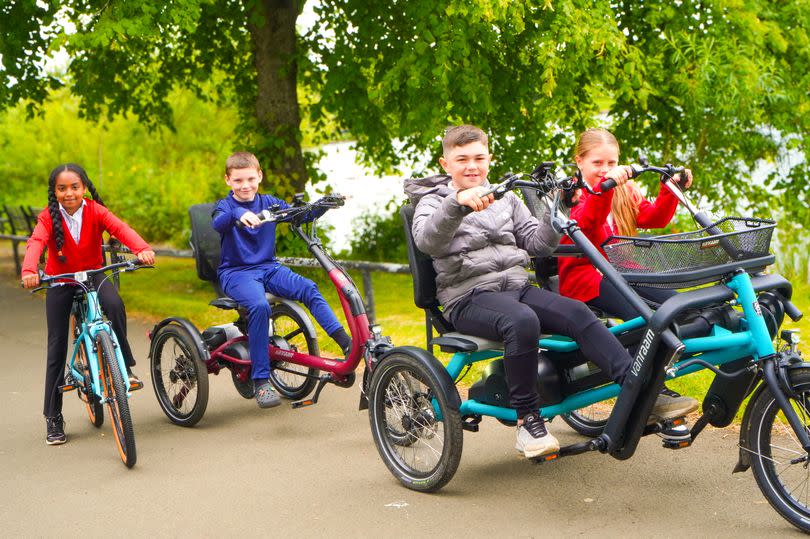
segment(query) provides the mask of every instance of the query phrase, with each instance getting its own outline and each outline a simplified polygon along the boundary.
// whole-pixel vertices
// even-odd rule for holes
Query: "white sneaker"
[[[558,440],[546,430],[544,421],[536,412],[532,412],[524,417],[523,424],[517,428],[517,438],[515,448],[519,451],[523,453],[526,458],[532,458],[552,453],[558,452],[560,447]]]

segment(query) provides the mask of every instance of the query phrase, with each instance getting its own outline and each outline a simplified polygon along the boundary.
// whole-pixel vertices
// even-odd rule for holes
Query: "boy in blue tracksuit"
[[[303,303],[327,334],[337,342],[345,355],[351,349],[351,340],[314,282],[299,275],[279,263],[275,256],[275,223],[260,224],[258,213],[276,204],[282,209],[290,207],[286,202],[271,196],[257,193],[262,174],[257,158],[249,152],[236,152],[227,159],[225,181],[231,190],[227,197],[217,202],[212,215],[213,228],[221,234],[221,261],[218,271],[219,282],[224,292],[248,310],[248,340],[257,402],[260,407],[267,408],[280,404],[280,399],[269,381],[269,319],[271,310],[265,296],[266,292]],[[235,226],[240,221],[245,227]]]

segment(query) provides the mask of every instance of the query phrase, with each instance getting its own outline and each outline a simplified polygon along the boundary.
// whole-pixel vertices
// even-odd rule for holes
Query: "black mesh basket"
[[[634,237],[612,236],[601,245],[610,262],[629,283],[664,288],[683,288],[717,281],[739,268],[750,272],[761,269],[773,262],[774,258],[769,249],[775,222],[767,219],[728,217],[698,231],[652,237]]]

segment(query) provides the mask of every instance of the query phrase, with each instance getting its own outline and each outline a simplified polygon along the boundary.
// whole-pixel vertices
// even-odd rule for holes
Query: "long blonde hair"
[[[612,215],[620,236],[637,236],[637,217],[642,196],[638,188],[631,181],[614,188],[611,210]],[[584,158],[587,153],[599,145],[606,144],[614,145],[619,150],[619,144],[614,135],[605,129],[597,128],[590,128],[581,133],[577,139],[575,147],[575,157]]]

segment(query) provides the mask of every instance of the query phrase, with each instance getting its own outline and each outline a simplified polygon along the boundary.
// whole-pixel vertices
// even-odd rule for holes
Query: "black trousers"
[[[627,351],[599,320],[584,303],[528,284],[519,290],[495,292],[483,292],[475,291],[463,299],[450,313],[451,322],[458,331],[483,338],[504,342],[504,364],[511,395],[510,405],[517,410],[519,419],[538,409],[539,397],[537,390],[538,342],[541,332],[559,334],[573,338],[578,343],[583,354],[618,383],[622,382],[632,360]]]
[[[587,304],[597,308],[611,316],[619,318],[626,321],[641,316],[627,301],[620,293],[616,287],[607,279],[603,278],[600,284],[599,296],[587,302]],[[660,304],[664,302],[677,293],[675,290],[641,286],[634,286],[633,288],[642,297],[655,303]]]
[[[64,384],[64,376],[70,328],[70,312],[76,288],[74,285],[47,289],[46,294],[46,316],[48,332],[47,356],[43,413],[47,417],[55,416],[62,411],[62,394],[58,388]],[[135,362],[127,338],[126,314],[124,305],[111,279],[104,280],[105,275],[94,275],[94,280],[102,310],[107,317],[118,339],[126,364],[131,367]]]

